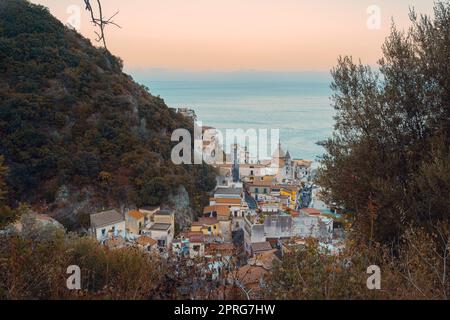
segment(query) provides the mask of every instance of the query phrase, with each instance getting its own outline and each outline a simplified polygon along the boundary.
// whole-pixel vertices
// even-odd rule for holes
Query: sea
[[[185,107],[193,109],[204,126],[210,126],[220,129],[279,129],[281,142],[284,150],[288,150],[293,158],[318,161],[324,153],[324,149],[316,143],[327,139],[332,135],[334,123],[334,110],[332,106],[330,97],[332,93],[330,88],[331,78],[328,73],[315,73],[241,72],[216,72],[200,73],[157,70],[132,70],[127,71],[140,83],[148,87],[151,93],[164,99],[167,105],[174,108]]]

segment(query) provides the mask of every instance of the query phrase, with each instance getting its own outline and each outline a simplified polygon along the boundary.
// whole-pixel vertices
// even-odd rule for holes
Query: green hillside
[[[214,175],[208,166],[174,166],[170,159],[172,145],[170,138],[172,130],[183,127],[192,130],[193,124],[185,118],[171,111],[161,98],[152,96],[147,89],[133,82],[132,78],[122,72],[122,61],[105,50],[96,48],[86,39],[74,31],[70,30],[50,14],[46,8],[17,0],[0,0],[0,155],[5,156],[5,163],[9,170],[6,181],[9,187],[9,201],[13,206],[23,202],[41,206],[49,212],[61,206],[62,200],[76,196],[80,202],[87,198],[94,207],[114,206],[155,205],[165,200],[165,196],[183,186],[189,191],[191,203],[195,208],[207,196],[204,192],[214,188]]]

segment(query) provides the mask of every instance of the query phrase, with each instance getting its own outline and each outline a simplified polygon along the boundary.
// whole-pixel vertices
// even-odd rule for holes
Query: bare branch
[[[86,6],[86,10],[90,13],[91,17],[91,21],[97,28],[98,26],[99,31],[94,31],[97,36],[96,42],[102,42],[105,49],[107,49],[106,39],[105,34],[105,26],[112,25],[120,28],[122,27],[112,20],[119,14],[119,10],[115,14],[108,18],[104,18],[102,5],[100,0],[96,0],[98,13],[98,17],[97,17],[93,8],[92,9],[91,0],[84,0]]]

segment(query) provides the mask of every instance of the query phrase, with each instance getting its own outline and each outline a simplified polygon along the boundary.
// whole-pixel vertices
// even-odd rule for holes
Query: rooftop
[[[136,241],[137,244],[144,246],[148,245],[152,246],[158,243],[157,242],[157,241],[149,237],[145,236],[140,236]]]
[[[127,215],[137,220],[145,218],[144,217],[144,216],[141,212],[136,210],[132,210],[127,213]]]
[[[225,204],[236,205],[240,205],[241,203],[241,199],[239,198],[214,198],[210,200],[213,201],[219,204]]]
[[[97,228],[115,224],[124,221],[124,217],[118,211],[114,210],[108,210],[110,211],[106,211],[90,215],[90,218],[91,226]]]
[[[187,239],[189,239],[189,242],[196,243],[200,243],[204,241],[204,234],[201,232],[194,232],[190,231],[192,232],[184,232],[180,234],[180,237]]]
[[[321,215],[322,213],[322,212],[316,209],[312,208],[304,208],[299,211],[302,213],[304,213],[310,215]]]
[[[270,243],[268,242],[262,242],[260,243],[254,243],[251,245],[253,253],[258,253],[272,250],[272,247]]]
[[[263,268],[264,267],[246,265],[233,272],[234,273],[234,277],[238,279],[240,281],[245,285],[250,285],[254,284],[259,286],[260,281],[264,278],[268,271]]]
[[[216,215],[225,216],[229,216],[230,214],[230,208],[229,210],[228,206],[220,205],[214,205],[216,206],[211,206],[205,207],[203,213],[205,213],[203,214],[216,212],[218,214]]]
[[[215,191],[215,195],[216,194],[233,195],[240,196],[243,190],[242,188],[219,188]]]
[[[150,230],[157,231],[166,231],[170,229],[171,228],[171,224],[167,224],[157,223],[153,225],[152,225],[150,229]]]

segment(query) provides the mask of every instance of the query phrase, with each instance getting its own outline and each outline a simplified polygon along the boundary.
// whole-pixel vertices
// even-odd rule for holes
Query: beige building
[[[140,212],[144,215],[144,219],[145,225],[153,221],[155,213],[156,213],[161,210],[160,206],[155,206],[151,207],[144,207],[139,209]]]
[[[175,217],[174,213],[170,210],[158,210],[153,216],[153,222],[156,224],[170,224],[173,231],[175,230]]]
[[[157,241],[147,236],[140,236],[136,241],[137,247],[147,252],[158,252],[158,250]]]
[[[141,230],[145,227],[145,217],[143,213],[139,211],[135,210],[133,210],[128,212],[125,216],[127,232],[135,235],[139,235],[141,234]]]

